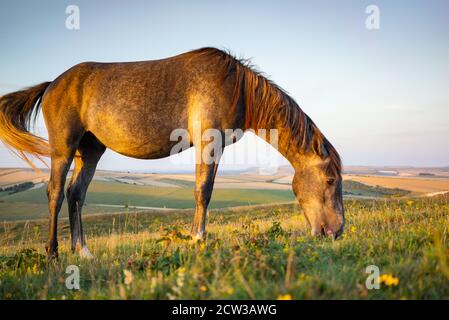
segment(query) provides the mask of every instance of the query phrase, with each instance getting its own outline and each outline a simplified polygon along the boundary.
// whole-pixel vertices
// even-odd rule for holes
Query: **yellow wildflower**
[[[290,294],[286,294],[282,295],[282,294],[278,296],[277,299],[278,300],[292,300],[292,296]]]
[[[350,231],[351,233],[355,233],[357,229],[356,228],[355,226],[351,226]]]
[[[178,270],[178,273],[185,273],[186,272],[186,268],[182,267],[178,268],[177,272]]]
[[[226,292],[228,295],[232,295],[234,293],[234,289],[231,287],[229,287],[226,291]]]
[[[206,292],[207,291],[207,287],[205,285],[201,285],[203,286],[200,286],[200,291],[202,292]]]
[[[384,284],[387,286],[397,286],[399,283],[399,279],[395,277],[391,274],[384,274],[380,276],[378,280],[379,282]]]

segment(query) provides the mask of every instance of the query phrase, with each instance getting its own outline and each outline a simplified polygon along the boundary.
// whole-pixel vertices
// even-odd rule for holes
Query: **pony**
[[[201,132],[213,128],[224,135],[225,129],[255,130],[276,129],[278,133],[278,150],[291,164],[295,171],[292,188],[310,227],[312,235],[324,235],[336,238],[342,234],[344,226],[344,210],[342,198],[341,160],[337,151],[308,116],[285,91],[252,67],[247,60],[238,59],[226,51],[207,47],[159,60],[109,63],[85,62],[74,66],[50,82],[45,82],[23,90],[7,94],[0,98],[0,140],[34,168],[32,159],[50,158],[51,166],[47,192],[50,217],[48,239],[45,247],[49,258],[58,257],[57,224],[58,216],[64,197],[65,182],[73,161],[74,167],[66,192],[69,212],[72,252],[79,250],[81,256],[91,257],[82,229],[82,209],[88,187],[94,175],[98,161],[107,148],[127,156],[140,159],[157,159],[167,157],[177,142],[169,138],[173,130],[181,128],[190,132],[188,145],[200,149],[206,147],[206,142],[193,137],[193,127],[199,122]],[[201,153],[196,152],[194,196],[196,202],[191,233],[195,239],[204,240],[206,236],[206,224],[207,208],[210,201],[221,152],[211,152],[212,162],[200,161]],[[31,133],[30,128],[41,109],[48,132],[48,141]]]

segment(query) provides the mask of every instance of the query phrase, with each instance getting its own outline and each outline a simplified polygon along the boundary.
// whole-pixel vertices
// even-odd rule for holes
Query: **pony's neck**
[[[332,168],[339,172],[341,165],[338,154],[313,122],[301,109],[294,100],[281,88],[274,83],[247,67],[244,67],[236,73],[244,76],[241,77],[243,83],[245,107],[245,128],[257,131],[264,129],[268,132],[271,129],[276,129],[278,134],[278,151],[291,163],[295,170],[301,166],[304,158],[315,155],[322,157],[326,157],[330,155],[333,162]],[[269,144],[272,139],[269,134],[265,138]]]
[[[287,94],[281,91],[282,99],[277,99],[278,104],[275,108],[268,106],[268,107],[259,105],[260,111],[251,113],[259,118],[250,122],[252,127],[258,135],[268,143],[274,146],[291,164],[295,170],[300,166],[306,153],[313,152],[313,148],[309,147],[314,137],[316,127],[311,120]],[[265,114],[259,114],[262,109]],[[280,90],[277,88],[272,88],[272,90]],[[265,129],[265,134],[260,131]],[[272,136],[276,133],[276,137]]]
[[[291,164],[296,171],[300,170],[311,160],[319,156],[321,159],[330,158],[326,170],[331,174],[335,176],[341,176],[342,167],[340,158],[336,150],[325,137],[309,117],[294,103],[294,102],[285,107],[277,109],[273,115],[269,117],[270,121],[255,128],[256,133],[264,128],[267,133],[272,129],[276,129],[277,135],[277,149]],[[257,134],[269,143],[273,145],[273,138],[270,133],[265,136]]]
[[[271,128],[255,128],[257,135],[271,145],[288,160],[295,170],[300,165],[301,159],[304,153],[298,146],[295,139],[294,134],[290,128],[286,127],[282,121],[277,120],[272,123]],[[265,132],[261,132],[261,130],[265,130]],[[276,137],[272,135],[276,133]],[[272,130],[276,130],[273,132]]]

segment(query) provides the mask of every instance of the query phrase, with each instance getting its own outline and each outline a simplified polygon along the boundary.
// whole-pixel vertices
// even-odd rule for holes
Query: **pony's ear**
[[[318,139],[314,137],[312,137],[311,145],[310,146],[312,150],[315,154],[321,155],[321,141]]]
[[[330,163],[331,162],[331,158],[329,157],[327,157],[323,160],[322,165],[323,167],[327,167]]]
[[[318,139],[314,139],[312,143],[312,150],[317,154],[323,158],[326,158],[330,155],[325,147],[323,142]]]
[[[327,159],[329,162],[330,160],[329,155],[330,157],[330,155],[324,143],[321,143],[321,155]]]
[[[332,173],[329,171],[331,159],[330,157],[327,157],[323,159],[321,164],[320,162],[320,167],[324,170],[325,174],[332,176]]]

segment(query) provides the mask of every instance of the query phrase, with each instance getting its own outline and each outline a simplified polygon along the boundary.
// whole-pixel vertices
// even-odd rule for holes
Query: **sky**
[[[345,165],[412,166],[449,166],[449,18],[449,1],[352,1],[348,0],[328,1],[150,1],[0,1],[0,95],[45,81],[50,81],[75,64],[84,61],[129,61],[159,59],[204,46],[226,48],[238,56],[250,58],[255,65],[290,94],[313,120],[339,151]],[[155,171],[192,168],[192,164],[178,165],[171,160],[134,160],[109,151],[100,160],[99,169]],[[265,143],[253,136],[249,136],[224,153],[241,153]],[[77,5],[80,11],[80,27],[77,31],[66,28],[67,5]],[[27,166],[0,144],[0,167]],[[370,4],[379,7],[379,29],[368,29],[365,23],[370,14],[365,10]],[[46,136],[42,118],[38,123],[36,133]],[[254,166],[250,163],[244,163],[230,168]],[[287,163],[285,159],[279,158],[280,163]]]

